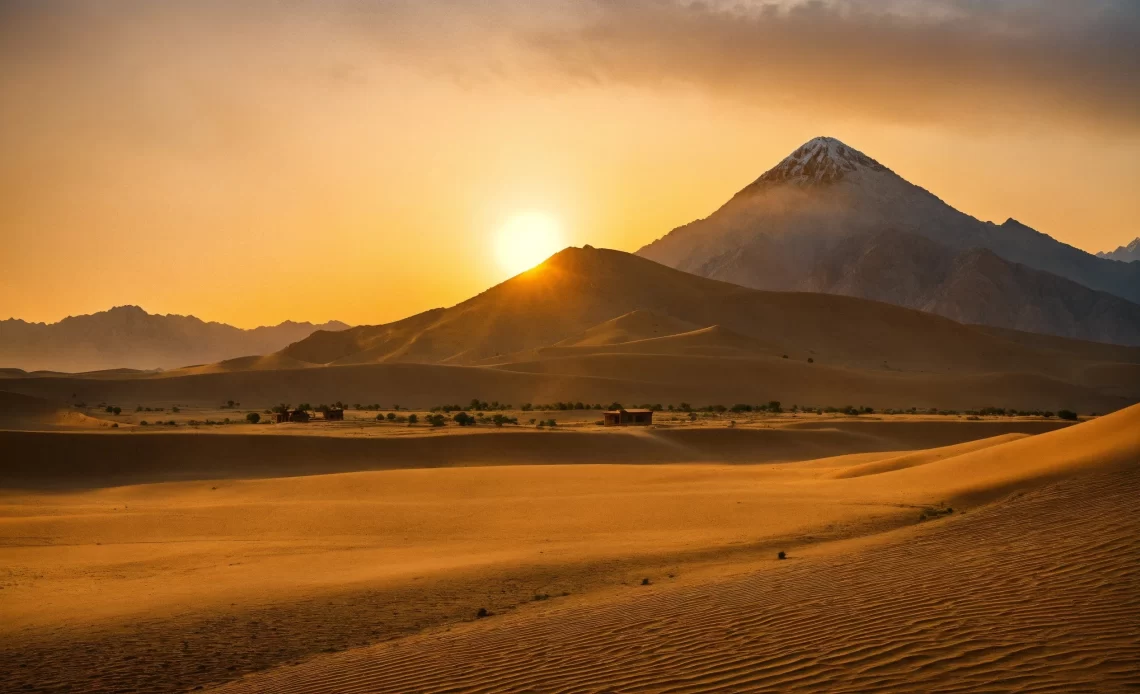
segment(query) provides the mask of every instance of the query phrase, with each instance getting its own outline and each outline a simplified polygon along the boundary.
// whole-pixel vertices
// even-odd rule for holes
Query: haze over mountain
[[[1140,266],[1113,262],[1067,246],[1010,218],[1000,226],[962,214],[926,190],[907,182],[879,162],[833,138],[819,137],[806,143],[708,217],[683,226],[637,251],[641,256],[687,272],[759,289],[826,292],[871,298],[951,317],[958,321],[1124,344],[1140,344]]]
[[[1137,237],[1126,246],[1119,246],[1116,250],[1108,252],[1103,251],[1096,253],[1097,257],[1124,262],[1131,262],[1140,260],[1140,237]]]
[[[697,403],[767,402],[859,404],[881,407],[973,408],[987,406],[1111,411],[1140,399],[1140,348],[1074,340],[961,323],[929,313],[860,298],[820,293],[759,291],[682,272],[632,254],[588,247],[565,249],[538,266],[453,307],[433,309],[393,323],[334,331],[317,331],[273,354],[157,373],[102,374],[92,377],[6,378],[1,388],[65,405],[73,401],[214,403],[232,399],[243,402],[397,402],[404,406],[423,407],[478,398],[515,403],[555,401]]]
[[[311,323],[287,321],[274,326],[264,326],[247,330],[216,322],[205,322],[193,316],[149,314],[138,306],[120,306],[94,314],[68,317],[56,323],[30,323],[16,318],[0,321],[0,366],[32,370],[49,370],[74,372],[122,368],[141,369],[172,368],[276,351],[319,330],[341,330],[350,326],[336,320],[317,325]]]

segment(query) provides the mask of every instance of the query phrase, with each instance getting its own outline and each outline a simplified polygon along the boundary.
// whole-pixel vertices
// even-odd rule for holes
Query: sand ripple
[[[228,692],[429,692],[978,691],[1123,691],[1140,687],[1140,519],[1132,508],[1140,490],[1140,469],[1133,469],[1071,478],[961,516],[930,522],[900,542],[872,545],[853,552],[791,560],[750,576],[686,587],[629,587],[630,595],[593,604],[566,605],[482,620],[446,633],[426,634],[319,658],[248,677],[218,690]]]

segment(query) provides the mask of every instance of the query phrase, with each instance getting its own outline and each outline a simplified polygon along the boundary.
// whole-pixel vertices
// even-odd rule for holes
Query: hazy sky
[[[927,0],[832,2],[680,2],[661,0],[232,2],[228,0],[0,1],[0,316],[49,321],[125,303],[250,327],[286,319],[378,323],[463,300],[506,277],[493,253],[495,231],[521,212],[542,211],[561,222],[567,243],[635,250],[680,224],[705,216],[803,142],[818,134],[839,137],[970,215],[1000,222],[1011,216],[1086,251],[1112,249],[1140,234],[1140,2]]]

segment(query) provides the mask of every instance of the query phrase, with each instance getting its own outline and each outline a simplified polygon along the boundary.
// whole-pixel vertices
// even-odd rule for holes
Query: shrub
[[[251,412],[246,415],[246,420],[251,424],[256,424],[260,422],[260,415],[255,412]]]
[[[643,578],[641,582],[641,585],[646,586],[646,585],[650,585],[650,579],[648,578]]]
[[[119,427],[118,423],[113,423],[111,426],[111,428],[117,428]]]
[[[807,360],[808,363],[814,363],[814,359],[810,357]]]
[[[172,413],[178,413],[180,412],[180,408],[176,406],[175,406],[171,408]]]
[[[141,426],[148,426],[149,424],[147,420],[143,420],[139,422]]]
[[[465,412],[458,412],[453,418],[455,422],[461,426],[471,426],[476,424],[476,419]]]
[[[113,414],[116,415],[120,415],[121,411],[121,408],[117,406],[113,408]]]
[[[777,557],[780,560],[784,560],[787,558],[786,553],[785,551],[779,551]]]
[[[490,616],[490,614],[486,608],[480,607],[476,614],[476,618],[484,618]]]
[[[113,413],[114,408],[112,406],[108,406],[105,408],[105,412],[108,413]]]
[[[429,424],[433,427],[442,427],[446,425],[445,417],[441,414],[431,414],[426,417]]]
[[[1064,420],[1075,421],[1078,419],[1077,413],[1073,411],[1065,409],[1061,409],[1057,414],[1058,417]]]
[[[386,419],[389,421],[395,421],[397,416],[392,412],[390,412],[386,415]]]
[[[418,421],[418,416],[415,414],[409,414],[408,417],[408,423],[411,424],[416,424]]]
[[[141,405],[137,405],[136,408],[135,412],[141,412],[143,411],[143,407]]]

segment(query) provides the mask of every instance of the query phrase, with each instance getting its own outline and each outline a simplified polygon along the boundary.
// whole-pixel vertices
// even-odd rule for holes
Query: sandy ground
[[[232,682],[245,691],[498,691],[659,691],[674,683],[688,689],[821,687],[836,690],[935,688],[1120,689],[1137,684],[1134,665],[1140,657],[1137,523],[1130,506],[1140,485],[1140,406],[1045,434],[1000,430],[979,441],[979,422],[906,423],[892,434],[800,425],[788,432],[717,428],[627,435],[523,432],[412,438],[402,468],[274,477],[270,459],[256,476],[66,488],[6,483],[0,495],[0,667],[13,688],[34,691],[167,691]],[[117,457],[113,469],[158,474],[149,460],[159,453],[168,462],[194,441],[238,446],[261,440],[314,457],[337,437],[8,433],[81,444],[75,456]],[[745,465],[759,438],[777,433],[816,441],[817,455]],[[619,442],[704,456],[636,465],[598,464],[598,456]],[[492,443],[472,461],[505,450],[509,465],[427,467],[433,454],[445,460],[483,441]],[[95,441],[156,446],[145,450],[97,448]],[[880,441],[876,448],[849,450],[854,441]],[[545,453],[566,464],[532,465]],[[972,432],[948,443],[945,428]]]

